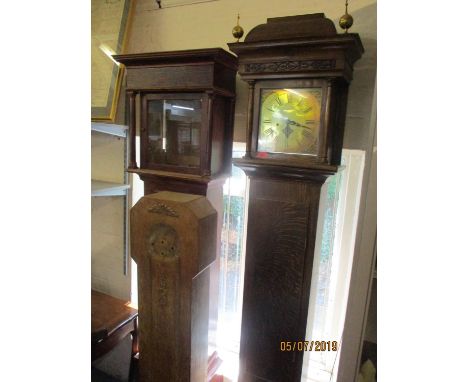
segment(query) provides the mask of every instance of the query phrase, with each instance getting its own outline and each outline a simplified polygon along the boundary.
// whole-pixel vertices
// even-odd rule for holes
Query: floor
[[[130,365],[131,343],[131,338],[129,335],[120,342],[117,346],[108,353],[91,364],[91,370],[92,382],[128,382],[129,369]]]
[[[91,381],[94,382],[119,382],[123,381],[121,379],[117,379],[103,372],[96,368],[92,367],[91,370]]]

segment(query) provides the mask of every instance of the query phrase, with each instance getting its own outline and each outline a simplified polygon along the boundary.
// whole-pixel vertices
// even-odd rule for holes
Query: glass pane
[[[218,373],[231,380],[237,380],[241,325],[243,269],[245,254],[245,233],[246,227],[245,220],[247,176],[239,167],[232,165],[232,176],[228,178],[223,188],[223,199],[224,203],[223,214],[223,221],[221,241],[219,298],[218,303],[218,317],[217,350],[223,361]],[[245,155],[245,143],[233,143],[233,158],[239,158]]]
[[[329,306],[329,299],[332,264],[336,222],[336,216],[338,208],[339,195],[342,173],[340,172],[330,178],[329,182],[324,185],[326,192],[326,198],[321,201],[324,209],[320,255],[319,267],[318,271],[316,304],[315,315],[313,320],[314,326],[313,336],[319,336],[316,338],[325,338],[325,333],[327,321],[327,314]]]
[[[307,381],[329,381],[338,363],[337,360],[340,349],[348,300],[349,287],[354,251],[365,156],[365,152],[360,150],[348,150],[344,149],[342,153],[342,170],[328,180],[322,187],[317,228],[316,244],[310,295],[306,339],[321,339],[338,342],[338,351],[308,352],[304,355],[303,375],[307,375]]]
[[[307,155],[317,155],[317,147],[320,124],[322,93],[322,88],[297,88],[295,89],[265,89],[261,90],[261,102],[258,143],[257,151],[261,152],[282,153],[289,153]]]
[[[343,172],[339,172],[330,178],[322,187],[321,193],[319,217],[315,254],[319,256],[314,259],[309,311],[307,329],[306,334],[307,338],[320,339],[326,341],[336,341],[339,347],[341,340],[331,328],[332,324],[336,318],[333,303],[335,299],[335,288],[333,274],[336,270],[338,254],[335,247],[337,236],[338,205],[344,183],[342,182]],[[324,352],[309,352],[305,355],[303,367],[306,374],[314,381],[322,381],[324,376],[328,381],[331,371],[328,367],[327,359],[334,360],[338,353],[334,350]]]
[[[176,165],[186,167],[200,167],[200,139],[201,117],[201,99],[194,99],[192,100],[152,100],[148,102],[148,111],[147,115],[148,131],[148,162],[156,164],[161,164]]]

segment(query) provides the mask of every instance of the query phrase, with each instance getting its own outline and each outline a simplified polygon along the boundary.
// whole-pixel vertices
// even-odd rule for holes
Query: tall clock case
[[[274,161],[286,161],[290,164],[302,165],[306,166],[312,163],[339,164],[340,160],[341,144],[343,137],[343,128],[338,131],[330,128],[335,122],[330,117],[335,114],[332,109],[337,107],[336,92],[342,96],[342,91],[347,88],[341,85],[339,80],[315,79],[261,80],[256,82],[254,90],[253,123],[251,155],[254,158],[270,159]],[[313,93],[317,94],[312,103],[306,99]],[[264,98],[274,98],[273,105]],[[265,140],[271,140],[271,145],[265,144]],[[335,91],[339,87],[339,92]],[[264,112],[272,111],[268,114]]]
[[[240,348],[239,380],[250,382],[261,380],[270,382],[285,381],[297,382],[301,381],[303,351],[282,352],[279,346],[281,341],[309,340],[306,336],[307,316],[316,238],[321,188],[327,177],[337,172],[341,159],[348,86],[352,78],[354,62],[361,56],[363,49],[359,36],[351,33],[338,34],[332,21],[321,13],[273,18],[251,30],[242,42],[228,44],[239,60],[239,75],[249,86],[246,157],[234,159],[234,163],[245,171],[250,180],[242,321]]]

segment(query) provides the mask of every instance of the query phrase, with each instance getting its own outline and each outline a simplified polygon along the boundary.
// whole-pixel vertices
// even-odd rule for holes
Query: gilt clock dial
[[[257,152],[281,153],[307,155],[317,155],[321,113],[322,95],[322,88],[296,88],[292,89],[261,89],[261,100]]]

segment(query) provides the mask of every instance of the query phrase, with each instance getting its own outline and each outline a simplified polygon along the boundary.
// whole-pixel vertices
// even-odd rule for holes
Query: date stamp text
[[[338,341],[280,341],[280,350],[285,352],[294,351],[337,351],[338,349]]]

